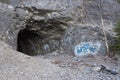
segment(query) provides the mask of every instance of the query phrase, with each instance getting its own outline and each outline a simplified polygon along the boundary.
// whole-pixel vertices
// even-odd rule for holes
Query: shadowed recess
[[[42,39],[42,37],[35,33],[33,32],[35,31],[26,30],[28,29],[25,29],[21,30],[18,34],[17,47],[17,49],[18,51],[26,54],[32,56],[39,54],[39,53],[36,48],[38,48],[40,43],[39,42],[41,41],[38,41]]]

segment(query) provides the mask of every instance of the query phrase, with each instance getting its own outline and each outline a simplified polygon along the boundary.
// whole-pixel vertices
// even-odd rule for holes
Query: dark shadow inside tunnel
[[[17,47],[17,51],[21,52],[28,55],[33,56],[37,55],[38,53],[36,50],[36,48],[40,47],[39,46],[39,40],[43,38],[41,37],[37,34],[33,32],[35,31],[31,31],[26,29],[21,29],[23,30],[20,30],[18,34]]]

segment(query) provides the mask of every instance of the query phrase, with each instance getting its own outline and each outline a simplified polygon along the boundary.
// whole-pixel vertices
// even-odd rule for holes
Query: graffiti
[[[91,54],[96,54],[99,50],[101,46],[101,43],[96,42],[98,43],[87,42],[83,42],[79,44],[80,45],[75,46],[75,55],[82,55],[80,56],[84,55]]]

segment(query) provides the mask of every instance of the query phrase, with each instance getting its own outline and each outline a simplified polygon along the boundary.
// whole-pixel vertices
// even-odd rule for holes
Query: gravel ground
[[[120,80],[120,73],[119,75],[120,69],[120,59],[113,59],[102,56],[93,56],[85,58],[80,58],[67,54],[64,53],[64,54],[56,52],[42,56],[38,55],[40,56],[31,57],[15,51],[10,48],[9,46],[2,42],[0,42],[0,80]],[[101,65],[103,65],[108,69],[113,70],[118,72],[118,74],[116,75],[114,75],[109,72],[104,71],[100,71],[99,69]],[[117,56],[118,58],[120,57],[118,56]]]

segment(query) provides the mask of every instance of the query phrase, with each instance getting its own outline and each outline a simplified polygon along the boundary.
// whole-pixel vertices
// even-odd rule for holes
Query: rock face
[[[0,31],[12,31],[13,33],[12,35],[13,39],[3,39],[5,40],[14,47],[18,46],[17,47],[18,51],[20,51],[30,55],[44,54],[49,53],[56,50],[60,50],[65,51],[69,53],[73,53],[76,45],[88,42],[92,43],[97,42],[101,44],[101,47],[99,47],[98,52],[102,53],[106,53],[106,47],[105,49],[104,39],[103,28],[101,24],[101,18],[103,18],[103,23],[104,29],[107,35],[109,40],[111,40],[111,36],[113,35],[112,28],[116,21],[120,18],[120,13],[119,15],[120,10],[120,6],[117,2],[116,0],[111,0],[107,1],[101,0],[75,0],[77,1],[69,0],[35,0],[31,1],[27,1],[22,3],[18,6],[9,11],[3,10],[0,11],[0,15],[7,13],[14,15],[10,16],[6,19],[4,18],[8,15],[4,15],[0,20],[10,21],[14,21],[6,25],[2,25],[11,30],[7,30],[2,28],[1,29]],[[8,38],[10,34],[6,34],[7,38]],[[15,15],[15,19],[13,19],[13,17]],[[16,24],[14,25],[9,25],[11,24]],[[4,24],[5,23],[0,23],[0,24]],[[14,30],[14,28],[16,29],[18,30]],[[4,32],[0,33],[4,34]]]
[[[17,34],[19,30],[20,29],[19,24],[21,24],[21,22],[19,22],[19,20],[15,18],[16,16],[15,12],[14,11],[14,7],[10,5],[5,4],[1,4],[0,2],[0,40],[1,40],[7,43],[8,44],[9,44],[14,47],[14,50],[16,48],[17,38]]]

